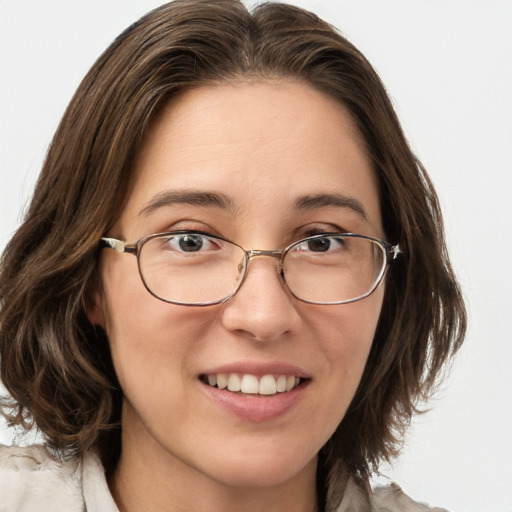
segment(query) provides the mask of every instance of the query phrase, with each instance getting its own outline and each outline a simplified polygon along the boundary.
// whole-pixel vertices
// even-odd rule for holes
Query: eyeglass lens
[[[169,234],[148,238],[139,248],[139,267],[143,281],[150,292],[164,301],[185,304],[203,304],[219,302],[235,293],[243,278],[249,258],[240,246],[222,239],[194,232],[183,234]],[[282,262],[282,268],[287,286],[296,297],[307,302],[320,303],[332,303],[349,302],[364,296],[373,290],[380,280],[386,267],[386,250],[376,241],[358,236],[318,235],[294,243],[286,250]]]

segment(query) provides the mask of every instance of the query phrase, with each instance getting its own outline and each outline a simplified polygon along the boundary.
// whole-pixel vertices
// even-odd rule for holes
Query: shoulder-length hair
[[[91,325],[87,316],[90,293],[96,278],[98,243],[120,215],[128,193],[137,152],[155,114],[174,97],[188,89],[240,79],[286,79],[303,82],[344,104],[358,125],[379,182],[383,224],[388,240],[399,244],[403,252],[389,270],[383,306],[373,345],[358,391],[344,419],[324,449],[329,461],[342,459],[351,471],[366,474],[382,460],[396,456],[403,432],[419,402],[431,394],[446,363],[461,344],[467,322],[462,296],[447,257],[439,202],[427,174],[410,149],[382,83],[364,56],[331,26],[311,13],[285,4],[266,3],[249,12],[239,0],[176,0],[149,13],[119,36],[93,66],[77,90],[55,134],[24,221],[8,245],[1,260],[0,279],[1,320],[0,325],[1,379],[11,395],[3,401],[3,411],[11,424],[27,427],[34,422],[50,446],[67,455],[98,448],[108,469],[115,463],[119,448],[119,428],[122,393],[117,382],[104,331]]]

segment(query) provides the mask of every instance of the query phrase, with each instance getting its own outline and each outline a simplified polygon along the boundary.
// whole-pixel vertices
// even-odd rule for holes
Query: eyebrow
[[[146,203],[139,213],[139,215],[147,215],[162,207],[169,206],[176,204],[188,204],[198,206],[214,207],[227,210],[234,210],[234,204],[232,199],[223,193],[188,190],[182,191],[165,191],[156,195]]]
[[[139,213],[139,215],[148,215],[162,207],[171,206],[175,204],[187,204],[198,206],[214,207],[234,212],[236,210],[233,199],[223,193],[191,190],[185,190],[181,191],[165,191],[157,194],[146,203]],[[365,220],[369,219],[361,202],[352,197],[337,193],[321,193],[319,194],[309,194],[298,198],[293,202],[292,207],[298,210],[310,210],[328,207],[337,207],[348,208],[352,210]]]
[[[293,207],[299,210],[306,210],[330,207],[339,207],[351,209],[368,222],[368,217],[365,209],[360,201],[352,197],[336,193],[321,193],[303,196],[294,201]]]

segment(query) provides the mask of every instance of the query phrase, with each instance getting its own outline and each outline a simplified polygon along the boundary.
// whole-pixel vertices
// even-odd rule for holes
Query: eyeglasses
[[[128,253],[137,256],[139,273],[146,288],[156,298],[169,303],[193,306],[207,306],[227,301],[237,293],[246,277],[250,261],[256,257],[272,257],[278,259],[278,275],[296,298],[304,302],[325,305],[355,302],[369,296],[379,285],[389,264],[398,257],[401,248],[378,239],[353,233],[321,233],[295,241],[282,250],[247,250],[230,240],[200,231],[185,230],[153,234],[144,237],[132,244],[112,238],[101,238],[101,247],[112,249],[120,253]]]

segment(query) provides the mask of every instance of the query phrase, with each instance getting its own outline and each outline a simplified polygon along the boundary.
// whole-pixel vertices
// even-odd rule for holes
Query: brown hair
[[[122,393],[117,382],[104,332],[90,324],[86,313],[97,262],[99,240],[116,220],[126,199],[135,160],[141,141],[157,111],[176,94],[193,87],[240,78],[258,79],[285,78],[305,82],[344,104],[358,125],[379,180],[384,228],[390,242],[399,243],[403,253],[388,272],[384,304],[373,345],[359,389],[344,419],[323,452],[331,462],[341,458],[351,471],[363,474],[397,453],[401,437],[419,401],[432,394],[441,371],[462,341],[466,325],[465,308],[447,256],[439,203],[428,176],[409,148],[384,87],[365,57],[332,27],[309,12],[284,4],[262,4],[250,14],[239,0],[176,0],[149,13],[119,36],[94,65],[75,94],[53,139],[25,220],[8,245],[1,260],[0,277],[1,322],[0,327],[1,379],[12,397],[4,399],[3,411],[10,423],[26,426],[33,420],[51,446],[66,454],[98,448],[108,469],[115,463],[119,447],[119,427]]]

